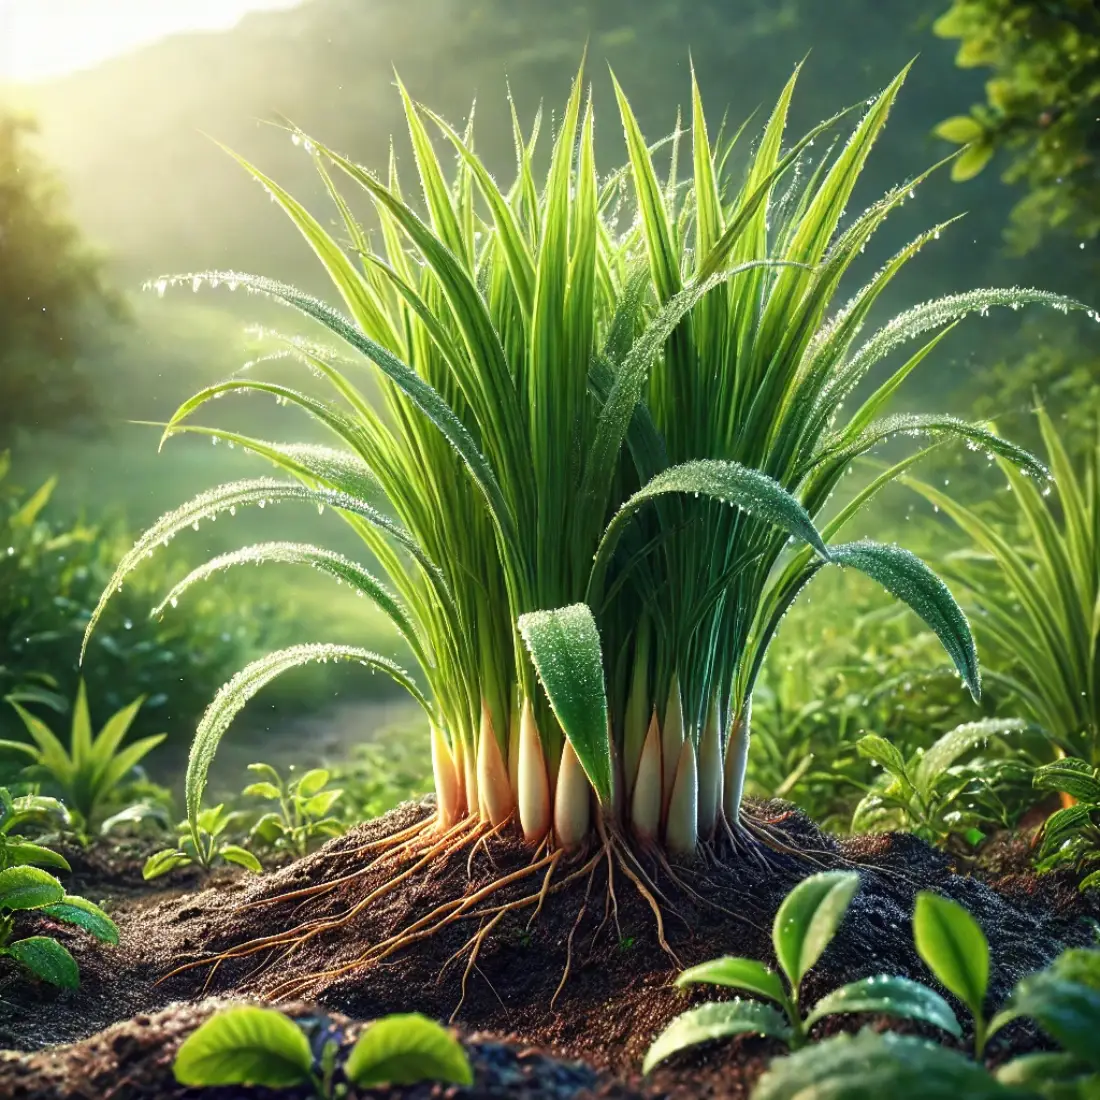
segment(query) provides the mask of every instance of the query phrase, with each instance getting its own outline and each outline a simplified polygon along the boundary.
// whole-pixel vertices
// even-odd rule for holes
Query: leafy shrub
[[[273,766],[262,763],[249,764],[249,770],[263,778],[245,788],[242,793],[245,797],[276,801],[278,810],[264,813],[252,827],[249,835],[253,844],[291,853],[296,856],[304,856],[316,842],[341,835],[345,830],[335,812],[344,793],[342,789],[326,789],[331,773],[325,769],[313,769],[296,778],[284,780]]]
[[[13,831],[28,824],[38,825],[56,822],[64,826],[69,823],[69,816],[63,805],[55,799],[36,795],[13,796],[7,788],[0,786],[0,870],[20,864],[71,870],[67,861],[62,855]]]
[[[219,1012],[193,1032],[179,1048],[172,1068],[178,1083],[189,1086],[261,1085],[270,1088],[310,1087],[320,1100],[328,1100],[346,1093],[346,1082],[362,1088],[409,1085],[427,1081],[469,1086],[474,1080],[466,1053],[454,1037],[434,1022],[418,1014],[389,1015],[369,1025],[339,1064],[341,1038],[326,1029],[311,1037],[297,1023],[272,1008],[236,1007]]]
[[[799,1002],[800,986],[806,974],[812,969],[840,926],[859,885],[859,874],[848,872],[825,872],[807,878],[790,892],[775,916],[772,932],[773,945],[786,981],[754,959],[725,957],[685,970],[676,981],[680,988],[699,982],[737,989],[764,998],[772,1004],[741,1000],[709,1003],[681,1014],[655,1039],[643,1063],[643,1074],[671,1055],[700,1042],[747,1033],[768,1036],[796,1049],[808,1042],[808,1029],[826,1016],[844,1013],[873,1013],[927,1022],[959,1038],[962,1032],[951,1009],[939,994],[916,982],[900,977],[877,976],[846,985],[829,994],[804,1015]]]
[[[222,804],[199,811],[195,822],[181,822],[178,829],[177,847],[159,850],[147,858],[143,868],[143,877],[146,881],[159,877],[176,869],[196,864],[206,872],[220,863],[237,864],[256,874],[261,873],[262,866],[254,854],[233,841],[233,829],[244,824],[244,814],[228,812]]]
[[[1069,796],[1073,803],[1055,812],[1044,823],[1041,830],[1041,844],[1037,854],[1039,870],[1044,871],[1059,867],[1071,867],[1082,875],[1079,886],[1081,890],[1100,889],[1100,868],[1093,869],[1100,861],[1100,770],[1079,759],[1067,757],[1035,770],[1034,787],[1046,791],[1056,791]]]
[[[85,688],[81,681],[73,711],[69,748],[65,746],[45,723],[16,702],[12,703],[33,743],[0,741],[0,750],[23,755],[32,761],[23,771],[33,778],[40,780],[61,797],[71,814],[75,815],[79,833],[86,838],[99,829],[104,819],[125,800],[128,784],[141,760],[164,740],[164,734],[151,735],[124,746],[124,740],[144,700],[138,698],[112,716],[94,737]]]
[[[37,867],[28,865],[13,865],[0,870],[0,957],[11,957],[39,979],[64,988],[77,988],[79,984],[78,966],[69,951],[53,937],[40,935],[13,940],[16,914],[26,912],[41,913],[56,920],[76,925],[103,942],[118,944],[118,931],[113,921],[97,906],[83,898],[66,894],[58,879]]]
[[[189,619],[158,623],[148,617],[154,591],[162,591],[168,577],[180,569],[180,560],[151,563],[152,572],[124,586],[101,633],[97,635],[82,670],[78,666],[81,635],[115,561],[133,541],[119,524],[64,523],[47,517],[54,479],[27,495],[10,484],[8,455],[0,453],[0,691],[23,703],[44,703],[61,712],[76,694],[82,674],[93,708],[117,712],[139,693],[147,699],[136,721],[139,734],[167,730],[171,736],[190,736],[196,718],[228,666],[253,653],[277,622],[273,608],[237,591],[231,601],[202,601]],[[0,716],[0,736],[9,732]]]
[[[854,811],[851,831],[908,830],[930,842],[943,845],[954,836],[963,836],[971,845],[982,841],[987,826],[1011,828],[1029,804],[1035,761],[1028,758],[1021,745],[1011,742],[1028,727],[1022,721],[1009,719],[988,719],[956,726],[928,748],[906,759],[897,747],[877,734],[866,734],[855,744],[858,752],[883,770]]]
[[[336,809],[342,813],[345,824],[377,818],[402,803],[419,797],[432,790],[432,766],[430,746],[416,731],[401,727],[391,730],[380,731],[376,739],[353,746],[347,756],[333,766],[334,777],[345,792]]]
[[[969,115],[947,119],[936,129],[940,138],[970,147],[954,165],[955,179],[968,179],[982,170],[997,150],[1008,151],[1006,182],[1025,184],[1029,192],[1014,208],[1012,240],[1020,251],[1032,247],[1048,232],[1057,228],[1090,240],[1100,234],[1100,164],[1096,151],[1100,130],[1097,119],[1100,102],[1100,12],[1091,0],[955,0],[933,27],[939,36],[959,40],[958,66],[993,70],[986,84],[986,103],[974,106]]]

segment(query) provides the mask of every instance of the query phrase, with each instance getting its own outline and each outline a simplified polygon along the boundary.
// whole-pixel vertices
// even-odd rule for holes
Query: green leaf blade
[[[774,1038],[786,1043],[792,1038],[790,1028],[784,1016],[771,1006],[739,999],[729,1001],[710,1003],[688,1011],[675,1018],[650,1046],[642,1066],[642,1074],[648,1074],[656,1065],[679,1052],[704,1042],[731,1037],[742,1034],[758,1034]]]
[[[392,1014],[371,1024],[359,1038],[348,1057],[345,1067],[345,1075],[359,1087],[368,1088],[383,1085],[408,1085],[429,1081],[469,1087],[473,1084],[473,1073],[466,1052],[456,1038],[437,1023],[419,1014]]]

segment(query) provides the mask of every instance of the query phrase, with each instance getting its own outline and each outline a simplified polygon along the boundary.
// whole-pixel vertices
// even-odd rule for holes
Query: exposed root
[[[800,854],[772,833],[769,822],[750,822],[744,830],[727,827],[718,844],[707,846],[696,875],[691,868],[672,864],[661,851],[639,852],[636,843],[602,821],[597,822],[599,842],[572,854],[553,846],[549,837],[534,847],[521,866],[502,874],[491,846],[509,822],[494,827],[470,818],[440,832],[429,818],[380,841],[339,852],[341,859],[358,852],[371,856],[363,866],[326,881],[246,903],[237,912],[293,902],[292,917],[306,901],[328,895],[355,882],[373,877],[363,897],[349,900],[336,911],[304,921],[279,932],[253,938],[220,952],[176,966],[161,981],[200,967],[209,967],[204,988],[210,986],[225,963],[254,958],[259,962],[244,981],[253,983],[283,966],[309,944],[352,925],[370,907],[408,884],[422,883],[424,889],[457,856],[465,865],[468,888],[400,926],[324,969],[284,976],[264,993],[273,1000],[313,995],[320,987],[381,964],[399,952],[438,935],[460,922],[477,921],[477,928],[439,969],[440,981],[452,964],[465,960],[456,1014],[461,1010],[482,949],[507,915],[528,912],[527,930],[536,925],[551,895],[561,894],[585,879],[584,896],[567,938],[565,967],[550,1004],[556,1003],[575,965],[577,938],[591,909],[597,873],[606,867],[602,913],[590,940],[594,947],[611,925],[621,944],[619,871],[653,915],[658,945],[678,968],[683,965],[667,938],[666,917],[672,914],[690,931],[692,926],[671,898],[677,896],[720,911],[756,927],[755,922],[718,904],[709,874],[727,867],[731,852],[742,858],[749,855],[758,869],[774,873],[773,857]],[[474,859],[483,851],[491,873],[489,882],[476,883]],[[414,905],[420,886],[408,897]]]

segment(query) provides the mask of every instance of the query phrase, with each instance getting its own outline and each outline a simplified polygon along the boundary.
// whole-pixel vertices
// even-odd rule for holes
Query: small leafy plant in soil
[[[197,865],[207,872],[219,864],[231,864],[243,867],[254,874],[261,874],[262,866],[255,854],[233,841],[229,831],[241,820],[241,815],[227,810],[223,804],[200,810],[194,823],[185,821],[180,823],[176,847],[159,850],[148,857],[141,872],[146,881],[157,878],[179,868]]]
[[[31,739],[31,743],[0,741],[0,750],[19,754],[31,760],[24,771],[29,777],[39,779],[60,796],[74,820],[78,835],[86,841],[97,831],[105,818],[124,798],[124,789],[141,760],[165,739],[163,734],[144,737],[126,745],[125,738],[144,700],[138,698],[111,716],[97,734],[93,733],[85,686],[81,681],[74,706],[68,749],[42,720],[15,701],[11,702]]]
[[[1077,758],[1063,758],[1036,770],[1033,782],[1037,789],[1058,792],[1072,802],[1050,816],[1042,825],[1037,856],[1039,870],[1046,871],[1061,867],[1072,867],[1081,877],[1079,885],[1080,890],[1100,889],[1100,793],[1100,770]]]
[[[295,778],[283,778],[274,767],[265,763],[253,763],[248,768],[260,779],[244,788],[242,796],[276,802],[278,809],[263,814],[251,828],[249,835],[252,844],[302,857],[320,842],[342,834],[345,830],[340,820],[334,813],[344,793],[342,789],[326,789],[332,774],[326,769],[312,769]]]
[[[397,1014],[375,1021],[365,1030],[347,1053],[341,1055],[341,1036],[326,1028],[313,1035],[276,1009],[242,1006],[220,1012],[204,1023],[185,1040],[176,1055],[172,1068],[177,1082],[188,1086],[257,1085],[278,1089],[305,1085],[312,1088],[319,1100],[331,1100],[346,1095],[349,1084],[367,1088],[385,1085],[406,1085],[429,1081],[462,1086],[474,1083],[470,1064],[462,1045],[440,1025],[419,1014]]]
[[[953,1011],[938,993],[921,984],[902,977],[875,976],[837,988],[804,1013],[800,1000],[801,983],[834,937],[861,882],[855,872],[824,872],[807,878],[790,892],[776,915],[772,930],[773,945],[786,981],[755,959],[726,957],[684,970],[675,983],[682,988],[699,983],[732,988],[764,998],[769,1003],[741,1000],[708,1003],[679,1015],[653,1042],[642,1065],[644,1074],[678,1051],[702,1042],[747,1033],[764,1035],[797,1050],[808,1042],[808,1031],[818,1020],[839,1013],[870,1013],[916,1020],[933,1025],[958,1038],[962,1032]]]

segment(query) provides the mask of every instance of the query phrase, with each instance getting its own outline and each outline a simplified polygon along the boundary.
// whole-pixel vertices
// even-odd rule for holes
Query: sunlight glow
[[[295,7],[302,0],[0,0],[0,81],[31,81],[47,79],[95,65],[109,58],[175,33],[202,30],[224,30],[232,27],[251,10]]]

